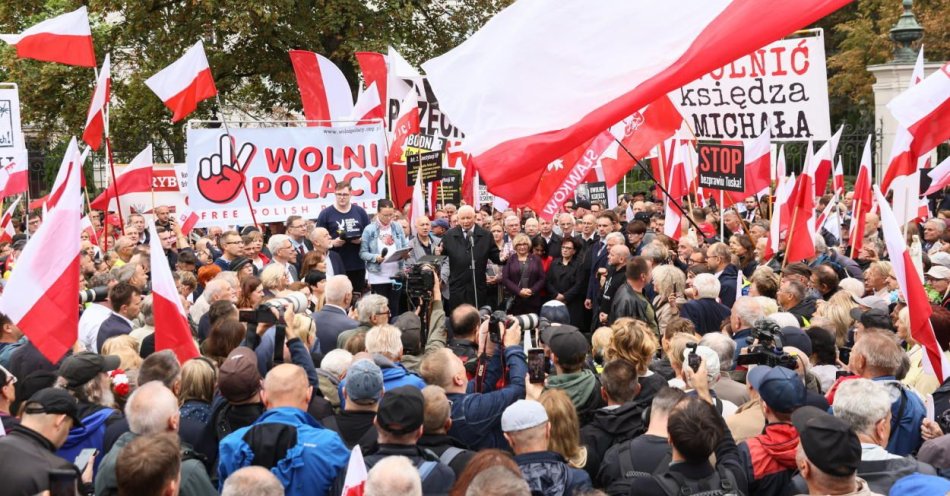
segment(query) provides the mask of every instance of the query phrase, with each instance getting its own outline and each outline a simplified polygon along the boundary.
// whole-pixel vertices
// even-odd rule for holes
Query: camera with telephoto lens
[[[294,313],[302,313],[306,311],[308,307],[308,299],[303,293],[297,292],[292,292],[285,296],[269,300],[261,304],[255,310],[245,310],[239,312],[239,320],[242,322],[256,324],[262,323],[273,325],[278,323],[285,324],[283,314],[286,308],[291,307]],[[277,309],[277,317],[274,316],[272,309]]]
[[[409,266],[406,270],[406,289],[409,298],[431,298],[433,294],[435,270],[432,265],[420,263]]]
[[[100,286],[89,289],[79,291],[79,303],[84,304],[94,302],[100,302],[105,301],[108,297],[109,288],[106,286]]]
[[[774,321],[767,319],[760,319],[754,323],[751,335],[753,339],[757,340],[757,344],[749,348],[748,353],[739,355],[736,365],[765,365],[771,367],[779,366],[793,370],[797,368],[798,362],[794,357],[783,351],[780,328]]]
[[[523,331],[536,328],[539,324],[539,318],[537,314],[528,314],[512,316],[501,310],[497,310],[489,314],[489,338],[496,343],[501,343],[502,339],[499,330],[499,324],[503,324],[506,330],[516,323],[518,323]],[[488,307],[483,307],[480,311],[483,316]]]

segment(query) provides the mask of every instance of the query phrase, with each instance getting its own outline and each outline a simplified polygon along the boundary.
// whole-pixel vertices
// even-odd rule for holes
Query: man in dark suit
[[[460,304],[483,305],[487,303],[487,288],[486,277],[488,260],[500,265],[499,251],[489,232],[475,224],[475,210],[469,206],[463,206],[458,211],[458,225],[448,230],[442,239],[443,255],[447,256],[447,262],[449,270],[449,292],[450,296],[447,314]]]
[[[305,255],[314,249],[313,245],[307,237],[306,227],[308,223],[300,216],[292,215],[287,218],[285,225],[285,232],[291,241],[291,245],[297,253],[296,259],[293,263],[299,276],[303,277],[303,274],[299,274],[302,262]]]
[[[337,338],[342,332],[359,327],[359,322],[348,317],[347,311],[352,301],[352,284],[343,272],[335,276],[328,278],[325,289],[325,306],[312,316],[317,328],[317,340],[312,351],[316,351],[317,345],[323,354],[337,348]]]
[[[309,241],[313,250],[323,254],[326,258],[326,276],[328,279],[334,275],[345,274],[345,269],[343,261],[341,257],[337,252],[330,250],[332,241],[329,233],[324,227],[317,227],[311,232]],[[302,276],[307,276],[303,273]]]
[[[731,315],[731,309],[723,305],[717,301],[721,287],[719,280],[712,274],[698,274],[693,280],[693,285],[697,298],[688,301],[680,307],[679,312],[681,317],[693,322],[697,333],[704,335],[709,333],[720,332],[722,322]]]
[[[739,272],[737,267],[731,263],[731,253],[728,246],[724,243],[720,242],[714,244],[707,249],[707,264],[714,272],[720,283],[720,291],[719,298],[721,303],[730,309],[736,300],[737,282]]]
[[[105,341],[112,337],[125,334],[129,334],[132,330],[132,319],[136,318],[140,312],[141,294],[136,287],[128,283],[119,282],[109,290],[109,299],[114,312],[100,325],[97,337],[97,352],[100,352]]]

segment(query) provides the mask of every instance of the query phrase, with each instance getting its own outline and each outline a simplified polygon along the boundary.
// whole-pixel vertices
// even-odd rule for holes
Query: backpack
[[[688,480],[679,473],[669,472],[655,475],[649,474],[644,474],[653,478],[668,496],[739,496],[743,494],[738,490],[736,480],[732,472],[723,467],[717,466],[716,471],[707,479],[696,481]]]
[[[624,495],[629,494],[634,479],[638,477],[648,477],[652,474],[645,472],[637,471],[635,467],[634,457],[632,447],[633,439],[622,444],[618,453],[618,460],[620,468],[620,478],[613,482],[607,489],[607,493],[611,495],[620,494]],[[672,455],[669,451],[660,461],[657,465],[657,468],[668,466],[672,459]]]

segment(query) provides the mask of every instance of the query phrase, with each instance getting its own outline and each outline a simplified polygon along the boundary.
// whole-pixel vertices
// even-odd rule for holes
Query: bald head
[[[140,435],[148,435],[171,431],[177,431],[179,419],[178,399],[161,381],[150,381],[138,387],[129,398],[124,410],[131,432]]]
[[[268,372],[264,380],[262,393],[265,405],[268,410],[280,407],[292,407],[307,410],[311,394],[311,388],[303,368],[299,366],[290,364],[282,364],[275,367]]]

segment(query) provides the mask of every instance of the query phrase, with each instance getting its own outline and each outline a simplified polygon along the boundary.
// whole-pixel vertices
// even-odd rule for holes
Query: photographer
[[[432,275],[433,282],[431,295],[427,304],[423,306],[424,300],[420,300],[413,313],[407,312],[399,316],[394,323],[402,332],[402,339],[404,347],[404,354],[401,361],[410,371],[418,371],[423,356],[436,350],[445,347],[448,339],[445,324],[446,317],[443,308],[440,277],[437,272],[433,270]],[[421,333],[423,320],[419,317],[424,316],[428,317],[424,321],[428,323],[425,335]],[[423,349],[422,342],[424,337],[425,344]]]
[[[525,351],[521,345],[522,333],[520,325],[513,321],[506,327],[506,323],[499,323],[496,337],[504,347],[503,353],[499,352],[498,345],[489,335],[489,325],[492,319],[486,319],[479,327],[477,338],[480,359],[488,360],[481,393],[476,391],[478,377],[469,381],[463,361],[450,350],[443,348],[425,356],[420,368],[421,374],[428,384],[443,387],[451,404],[451,414],[452,426],[447,433],[473,450],[491,448],[508,449],[508,444],[501,433],[501,415],[508,406],[525,396],[525,378],[528,372]],[[503,375],[504,370],[505,384],[501,389],[495,389],[495,385]]]

